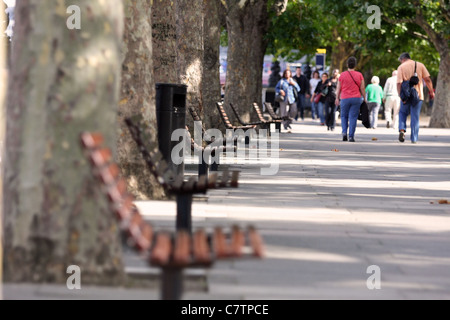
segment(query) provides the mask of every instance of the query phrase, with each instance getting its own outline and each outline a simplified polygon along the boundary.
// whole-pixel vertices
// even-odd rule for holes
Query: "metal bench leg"
[[[182,269],[178,268],[163,268],[162,271],[162,284],[161,282],[162,295],[161,300],[181,300],[183,292],[183,273]]]
[[[209,174],[208,170],[209,166],[208,165],[204,160],[203,153],[199,156],[199,164],[198,171],[199,177],[203,175],[207,175],[206,176]]]
[[[184,230],[192,234],[192,218],[191,214],[192,210],[193,194],[178,194],[176,198],[177,198],[177,212],[176,227],[177,231]]]
[[[279,123],[276,123],[276,130],[277,132],[281,132],[281,122],[277,122]]]
[[[218,170],[218,169],[220,162],[220,155],[219,158],[211,164],[211,171],[213,172],[217,172]],[[211,153],[211,157],[215,157],[216,155],[216,151],[214,151]]]

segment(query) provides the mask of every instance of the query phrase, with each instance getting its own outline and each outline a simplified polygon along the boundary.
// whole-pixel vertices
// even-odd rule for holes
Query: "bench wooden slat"
[[[193,252],[194,258],[196,263],[203,264],[208,264],[212,263],[211,253],[210,252],[210,248],[208,244],[208,240],[205,232],[202,228],[201,230],[196,231],[193,237]]]
[[[209,175],[208,182],[208,187],[211,189],[216,189],[217,187],[218,174],[217,173],[213,173]]]
[[[114,183],[115,181],[119,179],[120,171],[119,167],[114,163],[111,163],[110,165],[101,169],[100,168],[99,176],[101,177],[102,181],[105,185],[110,185]]]
[[[190,242],[190,237],[188,233],[184,231],[179,231],[177,234],[175,242],[174,255],[174,261],[175,265],[180,266],[187,266],[190,262],[190,253],[191,249]]]
[[[233,226],[231,244],[231,251],[232,256],[237,257],[238,257],[242,256],[243,248],[245,244],[245,236],[241,229],[237,226]]]
[[[112,159],[112,153],[110,149],[108,149],[104,148],[104,149],[95,150],[91,153],[90,157],[91,161],[96,167],[96,168],[100,168],[108,164]]]
[[[206,190],[207,186],[207,183],[208,179],[207,175],[201,175],[198,180],[196,187],[199,191]]]
[[[98,148],[104,143],[104,139],[102,134],[98,133],[92,133],[86,132],[81,135],[81,139],[82,143],[85,148],[90,149]]]
[[[187,192],[192,191],[193,191],[197,181],[197,178],[195,177],[190,177],[188,181],[189,182],[184,183],[183,186],[183,190]]]
[[[138,239],[136,239],[136,245],[137,249],[141,252],[147,252],[151,247],[153,234],[153,230],[152,227],[143,221],[140,226],[140,235]]]
[[[171,256],[172,246],[170,235],[167,232],[157,233],[156,237],[155,244],[151,252],[150,258],[151,264],[158,266],[164,266],[168,265]]]
[[[240,172],[238,171],[233,171],[232,174],[231,183],[231,187],[236,188],[240,187],[239,186],[239,178]]]
[[[126,195],[121,203],[115,206],[115,210],[116,215],[120,221],[126,221],[130,219],[135,207],[133,202],[135,198],[130,195]]]
[[[263,258],[264,256],[264,252],[263,241],[260,235],[255,228],[251,226],[251,227],[248,228],[248,236],[249,242],[253,252],[254,257]]]
[[[225,234],[223,232],[221,228],[216,228],[214,232],[214,238],[213,242],[214,244],[214,251],[217,257],[220,258],[225,258],[229,257],[230,253],[230,249],[226,240]]]
[[[122,179],[118,179],[120,180],[115,184],[108,187],[107,188],[107,194],[110,201],[115,205],[120,204],[127,191],[127,186],[126,182]]]
[[[218,185],[221,187],[226,187],[228,184],[230,178],[230,174],[228,170],[224,170],[226,171],[223,171],[220,184]]]

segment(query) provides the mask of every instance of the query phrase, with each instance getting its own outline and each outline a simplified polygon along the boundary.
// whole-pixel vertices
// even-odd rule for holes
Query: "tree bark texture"
[[[177,60],[177,34],[176,11],[176,0],[153,0],[152,13],[152,30],[153,52],[154,77],[156,83],[178,83]]]
[[[4,267],[6,280],[14,282],[49,282],[66,283],[68,276],[66,272],[68,266],[77,265],[81,268],[83,284],[98,284],[115,285],[123,282],[124,276],[118,227],[97,182],[92,177],[90,165],[83,155],[79,143],[79,134],[84,131],[100,132],[105,136],[106,144],[112,148],[116,143],[117,106],[119,99],[122,60],[121,51],[123,32],[123,6],[121,0],[78,0],[77,4],[81,10],[81,30],[70,30],[65,26],[68,18],[67,9],[73,1],[62,1],[21,0],[16,7],[16,24],[12,57],[11,79],[8,94],[4,185],[5,233],[5,248]]]
[[[252,104],[255,102],[262,105],[262,76],[264,57],[267,46],[267,42],[264,38],[269,26],[269,18],[267,4],[268,0],[253,0],[255,1],[246,0],[240,1],[226,0],[227,20],[227,27],[229,40],[228,49],[227,75],[225,93],[225,105],[227,108],[231,102],[239,111],[242,117],[245,121],[249,121],[251,117]]]
[[[203,0],[176,0],[176,7],[177,33],[177,55],[178,83],[187,85],[187,107],[194,107],[203,118],[202,80],[203,70],[203,57],[204,53],[203,40]],[[186,118],[186,124],[193,129],[193,120],[187,111]]]
[[[142,114],[146,120],[150,131],[152,140],[147,142],[152,149],[158,147],[156,109],[155,104],[155,86],[152,55],[152,47],[151,8],[150,0],[140,1],[125,0],[125,26],[123,54],[124,58],[122,69],[122,80],[121,97],[119,105],[118,130],[118,148],[117,157],[122,173],[128,180],[128,190],[139,200],[160,199],[164,197],[164,190],[148,170],[139,150],[136,144],[132,139],[124,120],[128,117],[138,114]]]
[[[215,104],[221,100],[220,65],[220,42],[222,22],[225,24],[224,8],[220,0],[204,0],[204,45],[203,68],[202,92],[203,96],[204,116],[204,123],[206,128],[215,128],[223,130],[225,129]]]
[[[7,83],[6,54],[6,35],[0,35],[0,300],[2,300],[2,296],[3,292],[2,288],[3,278],[3,245],[4,241],[3,236],[3,163],[2,159],[4,154],[3,149],[4,140],[5,132],[5,98]],[[0,4],[0,21],[6,21],[5,9],[5,5],[3,1]]]

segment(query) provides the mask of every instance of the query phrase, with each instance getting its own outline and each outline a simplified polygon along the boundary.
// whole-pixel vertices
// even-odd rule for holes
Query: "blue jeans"
[[[318,115],[318,104],[317,104],[314,102],[312,102],[311,105],[312,119],[315,120]]]
[[[341,99],[341,114],[342,132],[343,136],[348,136],[353,139],[355,134],[357,123],[357,121],[362,101],[362,98],[351,98],[347,99]]]
[[[419,121],[423,101],[419,100],[415,105],[401,103],[400,111],[399,116],[399,129],[400,131],[404,130],[406,132],[407,127],[406,123],[408,115],[411,115],[411,120],[410,124],[411,130],[411,142],[417,142],[418,140],[419,130],[420,126]]]
[[[324,112],[325,108],[324,107],[325,103],[319,102],[318,105],[318,118],[320,119],[320,123],[323,124],[325,123],[325,117]]]
[[[298,113],[300,113],[300,117],[303,121],[304,119],[304,112],[306,104],[305,100],[305,96],[306,95],[298,93],[298,98],[297,105]],[[297,113],[296,118],[297,121],[299,115]]]

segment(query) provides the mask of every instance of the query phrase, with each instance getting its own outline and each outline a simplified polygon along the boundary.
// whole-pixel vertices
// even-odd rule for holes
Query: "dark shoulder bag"
[[[358,120],[361,120],[364,127],[369,128],[371,127],[370,121],[369,114],[368,106],[365,100],[366,99],[364,99],[360,107],[360,111],[359,113]],[[354,82],[358,87],[358,88],[360,92],[362,96],[363,94],[360,87],[354,79],[350,72],[348,71],[351,77]]]

